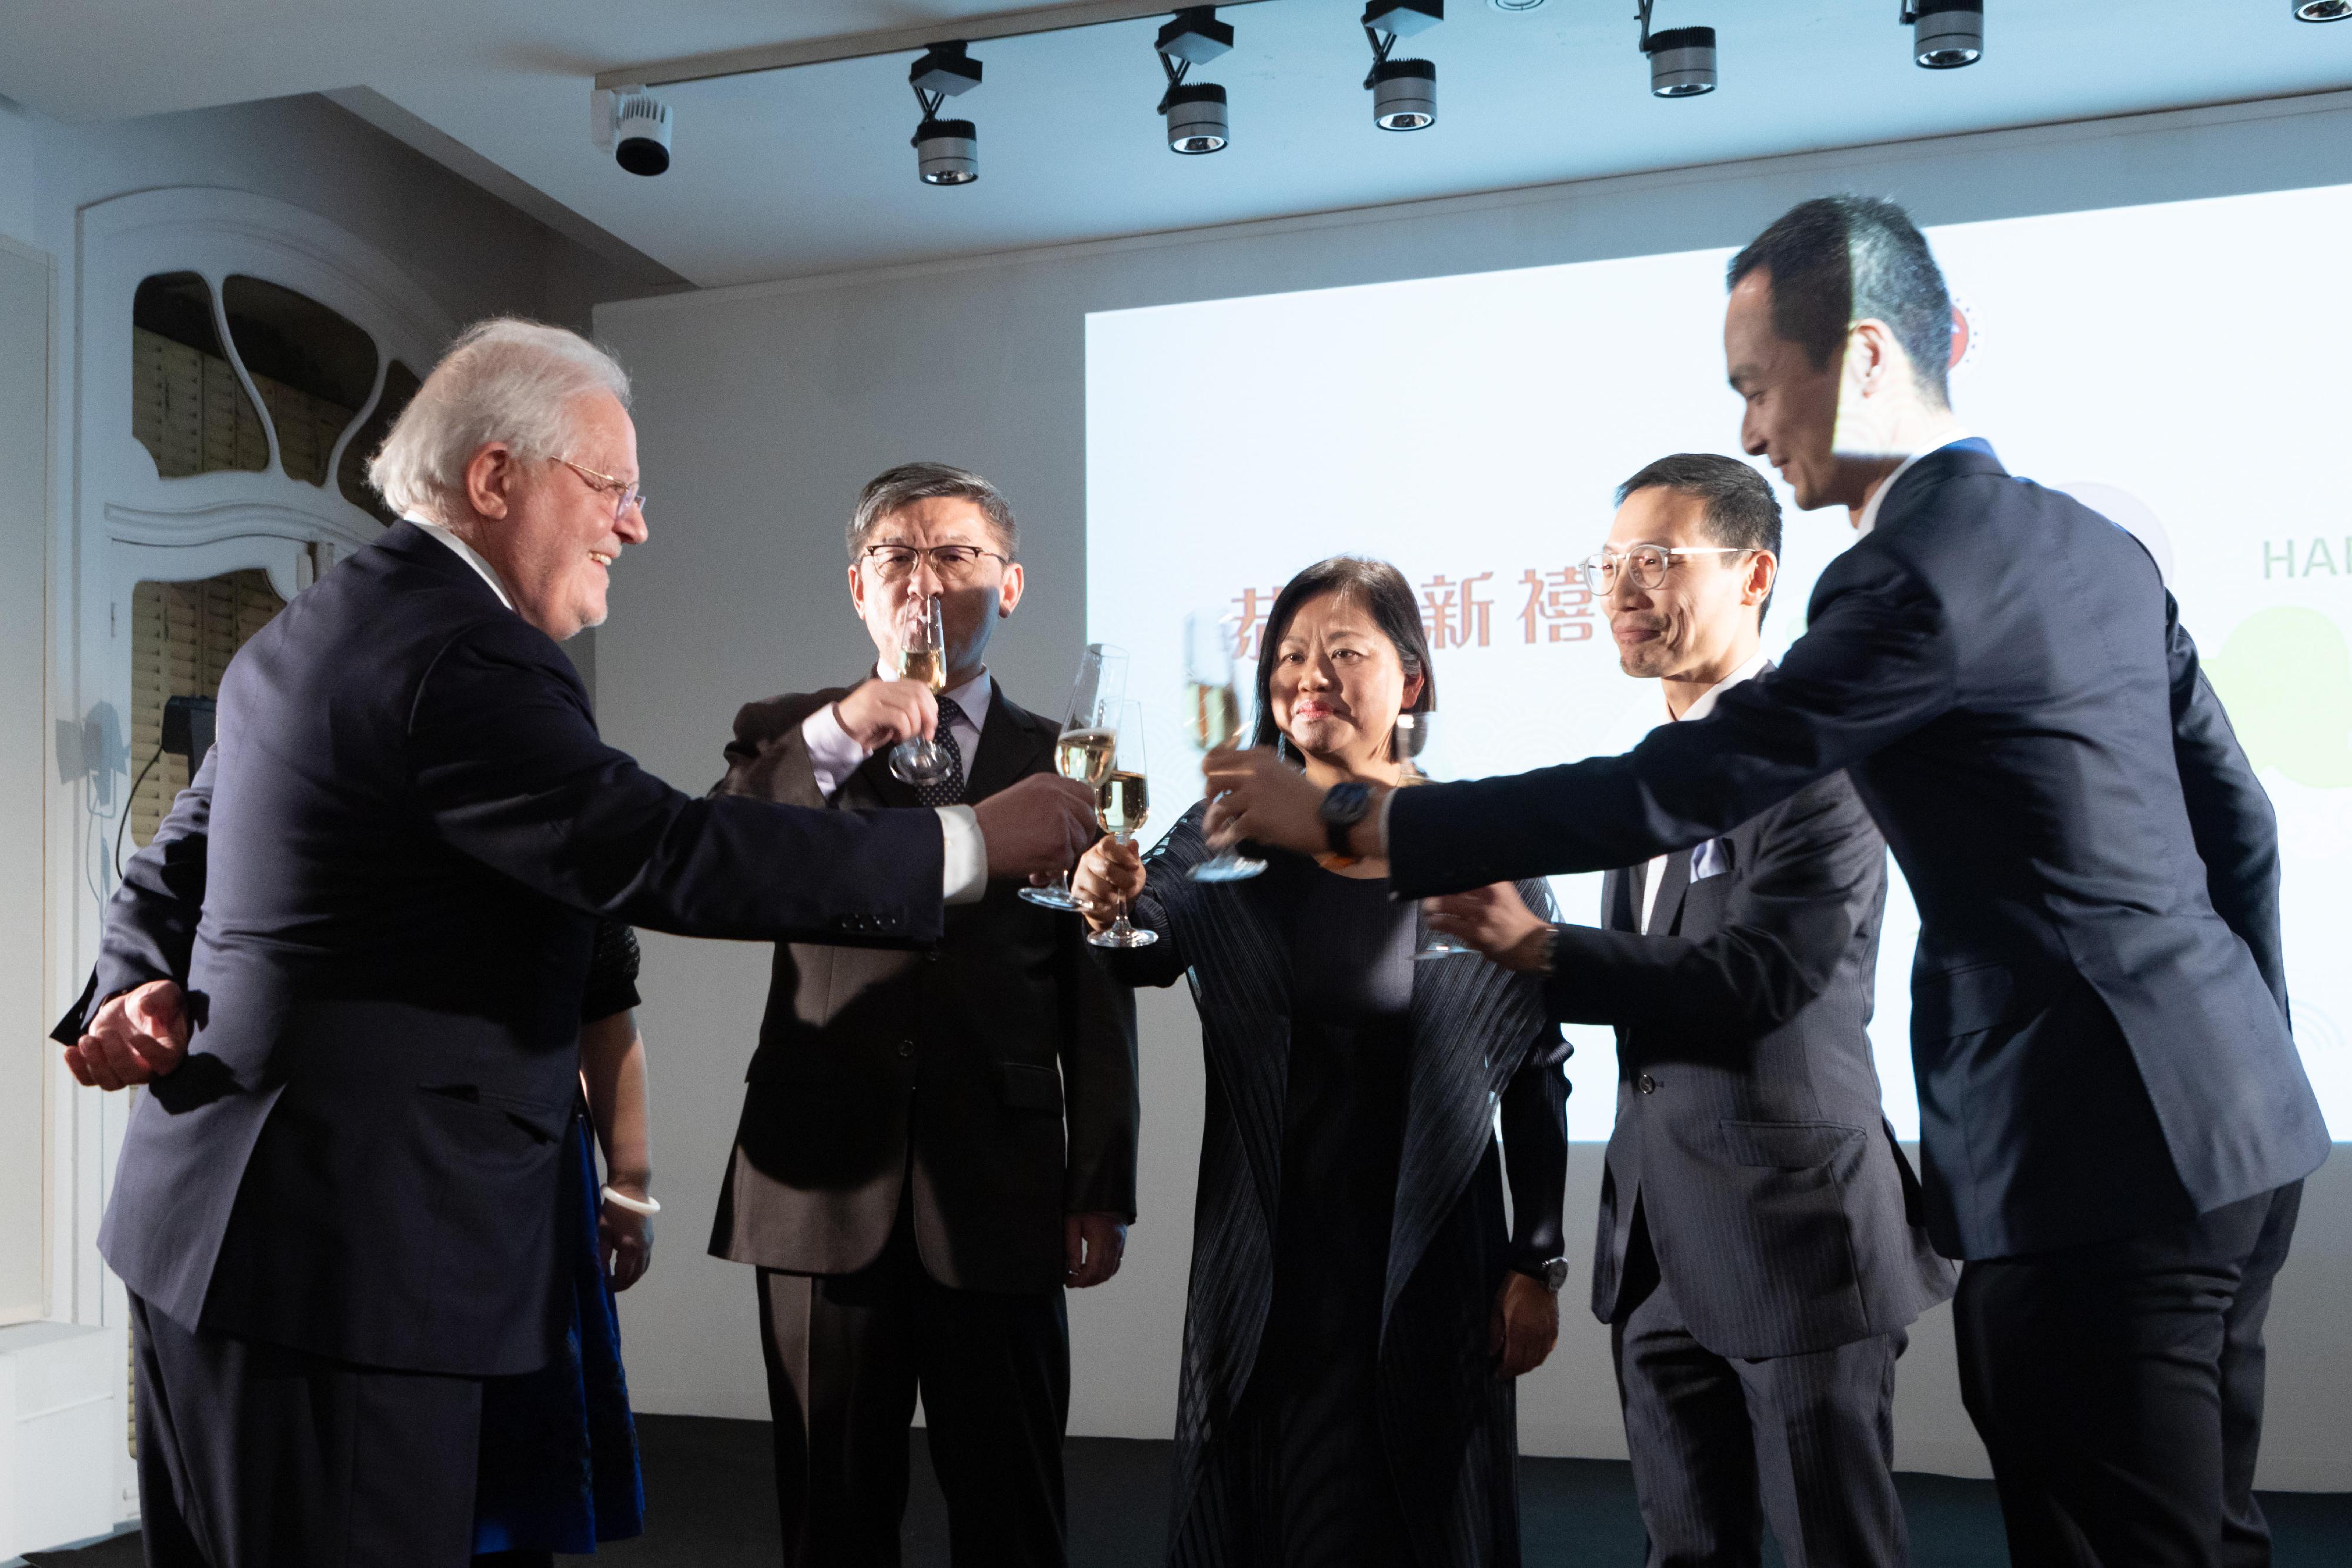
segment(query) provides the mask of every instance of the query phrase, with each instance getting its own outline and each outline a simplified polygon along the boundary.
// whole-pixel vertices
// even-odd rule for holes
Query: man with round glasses
[[[802,942],[777,945],[767,1007],[710,1242],[713,1254],[756,1267],[786,1564],[858,1568],[899,1562],[911,1419],[919,1393],[956,1558],[1024,1568],[1057,1568],[1066,1559],[1062,1448],[1070,1375],[1064,1289],[1099,1285],[1116,1273],[1133,1210],[1139,1110],[1130,996],[1091,957],[1082,923],[1020,900],[1012,883],[996,883],[980,903],[949,912],[938,946],[919,955]],[[850,813],[924,803],[958,808],[1055,775],[1058,723],[1013,704],[986,667],[992,632],[1015,612],[1026,584],[1010,505],[981,475],[935,463],[890,468],[863,488],[847,530],[849,599],[877,659],[845,685],[756,701],[740,710],[718,792]],[[937,600],[946,665],[940,692],[899,674],[911,621]],[[929,736],[950,765],[944,781],[908,784],[890,769],[892,747]]]
[[[1516,970],[1549,970],[1545,992],[1554,1019],[1616,1026],[1621,1079],[1594,1246],[1592,1311],[1609,1324],[1638,1500],[1656,1563],[1753,1562],[1766,1520],[1792,1561],[1894,1565],[1907,1561],[1906,1529],[1891,1472],[1895,1369],[1914,1319],[1951,1294],[1956,1274],[1925,1236],[1914,1176],[1885,1122],[1868,1033],[1887,879],[1885,841],[1843,770],[1708,841],[1606,874],[1600,928],[1542,923],[1504,884],[1432,901],[1430,923]],[[1658,680],[1669,723],[1703,720],[1724,693],[1771,669],[1759,633],[1774,591],[1781,541],[1779,503],[1756,468],[1728,456],[1684,453],[1652,463],[1622,485],[1609,542],[1582,564],[1629,675]]]

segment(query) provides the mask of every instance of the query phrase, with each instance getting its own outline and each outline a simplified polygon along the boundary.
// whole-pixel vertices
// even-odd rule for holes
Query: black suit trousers
[[[145,1557],[150,1568],[464,1568],[472,1555],[481,1382],[468,1377],[370,1369],[213,1330],[188,1329],[134,1295],[130,1299],[134,1337],[139,1477]]]
[[[949,1508],[951,1562],[959,1568],[1062,1568],[1066,1562],[1066,1508],[1062,1451],[1069,1394],[1068,1333],[1063,1288],[1008,1294],[952,1289],[931,1279],[919,1257],[909,1208],[904,1200],[882,1257],[856,1274],[810,1277],[761,1269],[758,1276],[785,1568],[897,1568],[908,1483],[909,1427],[919,1390],[932,1464]]]
[[[1639,1507],[1649,1540],[1646,1568],[1758,1568],[1767,1521],[1790,1568],[1904,1568],[1908,1531],[1892,1476],[1892,1409],[1896,1362],[1908,1343],[1903,1329],[1816,1352],[1759,1359],[1724,1357],[1701,1345],[1658,1270],[1643,1212],[1637,1206],[1612,1343]]]
[[[2122,1241],[1967,1263],[1954,1304],[1964,1400],[1992,1459],[2015,1568],[2260,1568],[2270,1562],[2269,1530],[2252,1492],[2263,1404],[2263,1327],[2274,1278],[2288,1252],[2302,1192],[2298,1182]]]

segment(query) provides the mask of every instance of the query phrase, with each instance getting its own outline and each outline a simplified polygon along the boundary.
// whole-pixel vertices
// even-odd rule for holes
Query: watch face
[[[1556,1259],[1546,1264],[1544,1282],[1550,1291],[1557,1292],[1562,1289],[1567,1281],[1570,1267],[1565,1259]]]

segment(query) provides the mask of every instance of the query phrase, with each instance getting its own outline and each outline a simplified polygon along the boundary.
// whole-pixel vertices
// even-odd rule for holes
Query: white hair
[[[514,318],[498,318],[478,323],[461,333],[399,416],[368,466],[368,477],[394,512],[444,519],[447,502],[463,492],[465,467],[482,445],[503,441],[526,456],[562,457],[573,443],[575,403],[583,395],[607,392],[627,406],[631,388],[626,373],[605,350],[569,329]]]

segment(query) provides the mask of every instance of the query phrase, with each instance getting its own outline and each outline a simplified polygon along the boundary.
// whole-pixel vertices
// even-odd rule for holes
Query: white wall
[[[0,1558],[106,1531],[134,1511],[124,1439],[125,1329],[120,1289],[105,1274],[93,1242],[127,1100],[73,1086],[44,1032],[79,988],[90,960],[97,910],[76,871],[83,798],[56,726],[79,713],[76,608],[90,554],[75,536],[78,219],[83,207],[129,193],[176,186],[220,187],[275,197],[324,218],[390,257],[455,320],[515,311],[586,326],[590,300],[660,286],[659,274],[623,271],[323,99],[302,98],[110,124],[63,125],[0,99],[0,252],[7,285],[0,325],[0,531],[10,564],[0,602],[0,1247],[24,1228],[47,1231],[47,1267],[32,1278],[43,1322],[0,1329]],[[40,1158],[27,1170],[22,1128],[29,1095]],[[0,1322],[23,1281],[0,1270]]]
[[[2352,181],[2352,93],[2320,98],[1880,147],[600,307],[596,322],[636,374],[644,471],[656,496],[652,546],[624,562],[613,620],[600,635],[600,712],[608,736],[683,786],[700,789],[717,775],[732,711],[742,700],[842,678],[860,665],[864,643],[845,603],[840,524],[858,485],[888,464],[925,456],[976,466],[1004,486],[1021,514],[1031,593],[993,664],[1014,695],[1050,706],[1084,632],[1083,315],[1091,310],[1737,245],[1801,198],[1847,188],[1892,195],[1930,225]],[[764,949],[648,938],[644,1022],[653,1048],[657,1187],[667,1209],[656,1267],[623,1302],[632,1381],[641,1408],[745,1416],[765,1415],[749,1271],[701,1255],[766,981]],[[1076,1355],[1074,1431],[1159,1437],[1171,1428],[1202,1095],[1195,1029],[1181,994],[1146,996],[1142,1211],[1120,1279],[1071,1303]],[[2264,1485],[2352,1489],[2352,1162],[2339,1159],[2313,1184],[2298,1249],[2272,1318],[2272,1416]],[[1622,1454],[1604,1333],[1580,1307],[1587,1280],[1580,1239],[1560,1352],[1522,1387],[1522,1437],[1532,1453]],[[1907,1467],[1983,1473],[1958,1398],[1947,1311],[1917,1328],[1898,1404],[1898,1458]],[[1572,1233],[1581,1233],[1598,1192],[1598,1145],[1578,1145],[1569,1181]],[[1212,419],[1169,440],[1214,441]]]

